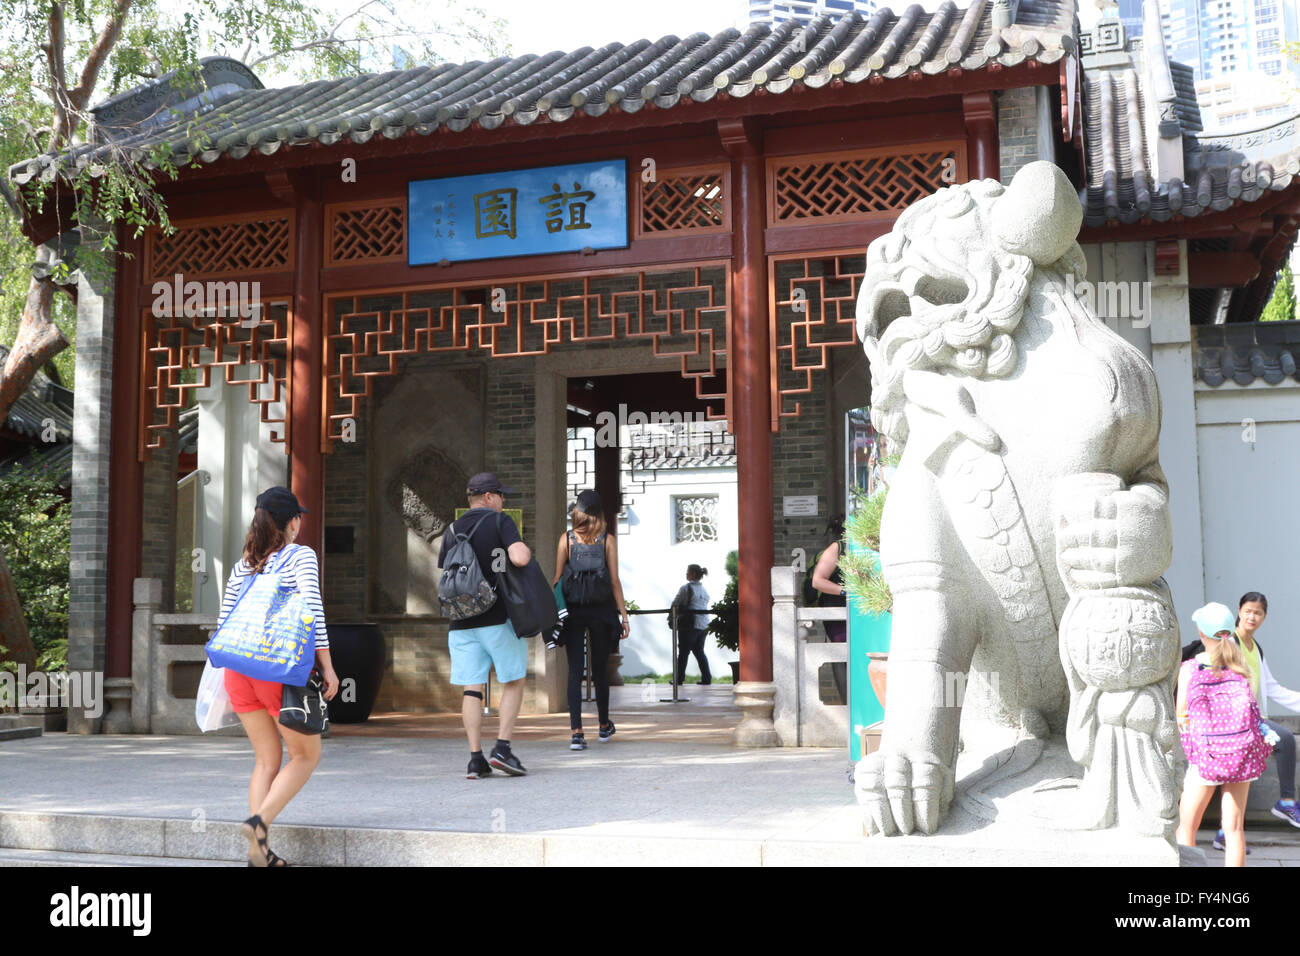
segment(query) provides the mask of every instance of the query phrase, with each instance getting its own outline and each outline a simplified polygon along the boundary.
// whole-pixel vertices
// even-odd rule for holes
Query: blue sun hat
[[[1213,638],[1222,631],[1235,632],[1236,616],[1228,607],[1220,603],[1212,602],[1194,612],[1192,618],[1201,635]]]

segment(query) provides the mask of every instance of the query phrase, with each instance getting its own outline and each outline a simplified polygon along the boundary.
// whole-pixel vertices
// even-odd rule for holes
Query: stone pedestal
[[[106,709],[101,732],[112,734],[126,734],[134,731],[132,716],[133,679],[128,677],[125,678],[109,678],[105,680],[105,701]]]
[[[734,733],[733,741],[736,746],[749,748],[776,747],[781,745],[773,721],[773,711],[777,686],[770,682],[743,682],[735,685],[734,691],[736,704],[742,711],[742,719]]]

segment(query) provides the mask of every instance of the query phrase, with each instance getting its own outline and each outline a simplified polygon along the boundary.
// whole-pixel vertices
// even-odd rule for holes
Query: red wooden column
[[[739,524],[739,556],[738,579],[740,634],[740,682],[772,682],[771,571],[774,555],[771,400],[767,274],[764,239],[766,201],[763,160],[758,130],[746,120],[729,119],[718,121],[722,143],[732,157],[733,219],[733,291],[730,354],[737,453],[738,493],[745,514]]]
[[[323,403],[323,322],[320,282],[324,236],[323,207],[316,179],[309,175],[295,176],[280,173],[267,175],[275,195],[293,200],[295,212],[295,265],[293,298],[289,436],[291,463],[290,487],[308,513],[304,516],[298,542],[314,548],[323,556],[323,461],[321,424]]]
[[[142,331],[140,292],[143,239],[132,235],[129,229],[120,228],[117,281],[115,300],[112,382],[112,440],[110,452],[109,509],[110,529],[107,577],[108,596],[105,671],[107,677],[129,677],[132,673],[133,580],[140,574],[142,547],[142,466],[138,454],[141,394]]]
[[[1000,179],[1000,162],[998,133],[993,93],[986,92],[968,93],[962,95],[963,110],[967,132],[967,163],[970,179]]]

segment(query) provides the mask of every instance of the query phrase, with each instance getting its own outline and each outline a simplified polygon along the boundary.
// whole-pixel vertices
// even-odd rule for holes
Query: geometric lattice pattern
[[[149,274],[151,279],[167,278],[179,273],[186,277],[288,270],[293,267],[291,219],[285,216],[275,218],[182,228],[168,236],[154,229],[150,234]]]
[[[912,203],[946,185],[964,180],[964,172],[959,165],[959,151],[946,147],[939,150],[901,155],[865,155],[773,162],[771,166],[771,223],[787,223],[810,219],[864,219],[893,216]]]
[[[641,184],[640,230],[642,234],[652,234],[709,229],[725,229],[729,227],[727,198],[724,193],[726,178],[725,169],[719,168],[710,170],[668,171],[654,182]]]
[[[328,262],[404,259],[406,255],[406,202],[400,198],[379,205],[369,204],[331,208],[328,218]]]
[[[736,466],[736,448],[734,436],[729,432],[725,421],[700,421],[704,416],[693,413],[682,413],[678,415],[661,415],[660,421],[646,425],[629,425],[620,454],[620,487],[625,507],[663,472],[679,472],[684,469],[701,468],[731,468]]]
[[[164,434],[176,426],[178,411],[191,405],[190,392],[209,386],[213,369],[220,369],[227,384],[247,384],[250,401],[259,405],[261,422],[282,426],[272,430],[271,441],[287,445],[287,422],[283,415],[273,415],[273,405],[280,402],[287,411],[288,395],[286,380],[289,339],[288,307],[283,303],[264,304],[260,323],[246,328],[238,316],[228,318],[145,316],[146,351],[142,369],[142,391],[145,408],[165,410],[165,421],[155,422],[149,414],[140,441],[139,460],[147,460],[149,449],[162,448]]]
[[[675,525],[674,543],[689,543],[718,541],[717,495],[698,495],[696,496],[673,496]]]
[[[778,387],[772,391],[772,419],[799,416],[802,406],[791,397],[812,392],[813,372],[828,369],[829,349],[856,346],[856,300],[865,268],[865,253],[830,254],[804,258],[776,259],[771,263],[776,324],[770,347],[772,364],[778,375]]]
[[[694,381],[697,398],[723,402],[724,416],[730,415],[729,379],[726,368],[730,271],[728,261],[630,271],[615,271],[498,281],[489,286],[450,286],[372,295],[348,294],[329,298],[324,366],[328,413],[322,422],[325,443],[343,438],[344,422],[357,416],[361,400],[372,395],[373,379],[395,373],[402,355],[464,352],[497,358],[544,355],[560,344],[626,340],[649,341],[655,357],[677,361],[681,376]],[[721,392],[715,383],[727,383]]]

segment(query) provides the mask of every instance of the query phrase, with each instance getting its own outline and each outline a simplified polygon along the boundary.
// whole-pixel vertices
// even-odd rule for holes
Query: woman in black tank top
[[[555,582],[561,582],[568,613],[561,631],[559,643],[565,647],[568,660],[568,696],[571,725],[570,750],[587,749],[581,716],[583,672],[588,638],[591,651],[591,674],[595,685],[600,724],[599,739],[607,743],[616,731],[609,715],[608,659],[620,640],[628,636],[629,621],[618,571],[616,541],[606,530],[602,501],[593,489],[580,492],[571,511],[572,529],[561,536],[558,543]]]

